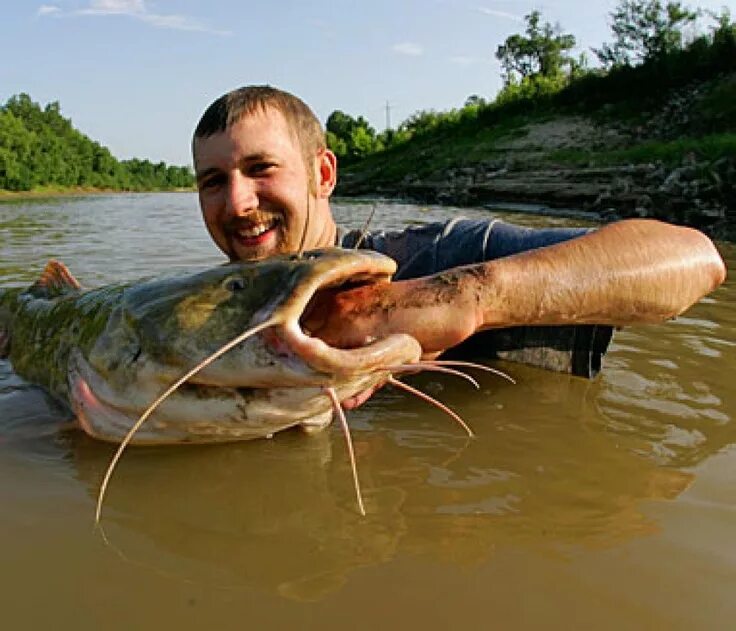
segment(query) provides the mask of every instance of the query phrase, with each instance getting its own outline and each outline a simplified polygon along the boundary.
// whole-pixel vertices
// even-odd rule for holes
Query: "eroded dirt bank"
[[[612,152],[630,147],[652,132],[641,127],[627,128],[607,125],[579,116],[568,116],[526,125],[494,145],[494,157],[469,165],[445,167],[423,176],[411,173],[396,182],[352,171],[341,176],[337,194],[348,196],[367,195],[396,197],[419,202],[478,206],[500,204],[504,202],[538,204],[559,210],[572,209],[590,212],[607,221],[627,217],[652,217],[698,227],[718,238],[736,239],[736,155],[711,160],[686,151],[678,164],[666,164],[662,161],[630,161],[612,166],[601,164],[600,155],[610,156]]]

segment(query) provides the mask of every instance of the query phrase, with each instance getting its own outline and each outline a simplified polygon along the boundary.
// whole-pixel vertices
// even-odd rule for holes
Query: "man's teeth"
[[[251,238],[259,236],[264,233],[270,229],[277,223],[273,220],[272,221],[264,222],[241,228],[238,231],[238,235],[245,238]]]

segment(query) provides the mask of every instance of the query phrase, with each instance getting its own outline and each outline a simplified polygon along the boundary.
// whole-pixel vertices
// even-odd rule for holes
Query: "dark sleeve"
[[[381,231],[364,234],[359,246],[389,255],[398,263],[398,269],[394,279],[401,280],[430,275],[440,271],[464,265],[477,263],[560,242],[585,234],[589,228],[526,228],[495,219],[485,220],[471,220],[459,218],[444,222],[409,227],[401,231]],[[360,237],[359,231],[351,231],[341,238],[341,247],[352,248]]]
[[[495,259],[579,237],[589,232],[590,228],[526,228],[495,219],[485,220],[454,219],[442,224],[431,224],[398,232],[372,234],[361,245],[389,255],[398,262],[397,280],[429,275],[446,269]],[[480,332],[447,353],[453,357],[496,357],[592,378],[600,371],[602,357],[608,347],[612,334],[611,326],[595,325],[571,326],[524,326]]]
[[[488,330],[477,333],[461,344],[443,353],[443,358],[450,359],[480,360],[484,358],[496,358],[535,366],[554,371],[590,378],[595,377],[601,369],[603,356],[607,351],[612,337],[613,327],[605,325],[571,325],[567,326],[527,326]]]
[[[430,275],[446,267],[438,266],[438,253],[441,249],[439,245],[446,230],[446,224],[440,223],[432,223],[426,225],[412,226],[400,231],[383,231],[371,232],[361,235],[359,231],[348,232],[341,240],[342,247],[350,249],[355,247],[355,243],[360,239],[360,248],[373,250],[389,256],[397,262],[397,271],[394,276],[394,280],[403,280]],[[463,263],[456,263],[447,267],[455,267]]]

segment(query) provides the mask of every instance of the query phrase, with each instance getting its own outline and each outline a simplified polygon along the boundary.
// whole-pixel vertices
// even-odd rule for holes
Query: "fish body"
[[[392,366],[418,361],[422,349],[413,337],[402,334],[392,335],[356,349],[336,349],[302,331],[300,319],[317,292],[366,283],[388,282],[396,267],[392,259],[372,252],[328,249],[252,263],[232,263],[191,273],[118,284],[84,291],[62,264],[51,260],[38,281],[29,288],[0,290],[0,356],[7,356],[18,374],[68,404],[83,430],[98,439],[120,443],[141,414],[168,386],[214,352],[250,328],[268,325],[193,375],[155,410],[132,441],[138,444],[219,442],[263,437],[293,426],[323,428],[332,418],[333,406],[323,389],[332,387],[341,401],[386,380]]]

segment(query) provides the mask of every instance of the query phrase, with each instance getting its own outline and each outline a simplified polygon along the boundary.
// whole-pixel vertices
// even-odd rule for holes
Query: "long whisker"
[[[361,230],[360,234],[353,248],[357,250],[364,239],[367,235],[369,226],[371,222],[376,211],[377,205],[373,203],[371,211],[368,217]]]
[[[358,475],[356,462],[352,440],[347,420],[334,388],[330,387],[324,387],[323,389],[331,400],[334,409],[337,414],[346,441],[351,467],[357,502],[361,515],[365,516],[366,514],[363,502]]]
[[[495,374],[505,379],[514,384],[517,382],[509,375],[497,369],[477,363],[457,360],[428,360],[428,363],[440,366],[453,366],[471,368],[481,370]],[[423,360],[421,364],[425,363]]]
[[[460,377],[470,382],[476,389],[480,388],[479,383],[471,376],[463,372],[446,367],[434,365],[430,363],[419,362],[414,364],[405,364],[390,366],[385,369],[394,374],[407,372],[410,373],[418,373],[424,371],[439,372],[449,374]]]
[[[95,517],[95,523],[99,524],[102,506],[106,490],[115,467],[126,447],[143,424],[156,408],[182,384],[198,372],[238,344],[264,329],[277,323],[273,318],[251,328],[232,339],[199,363],[177,380],[162,393],[141,415],[128,432],[120,444],[107,469],[98,493]]]
[[[446,413],[454,419],[459,425],[465,429],[469,437],[473,437],[474,435],[471,429],[463,420],[460,416],[448,407],[426,394],[390,376],[387,381],[393,385],[409,392],[435,406]]]

